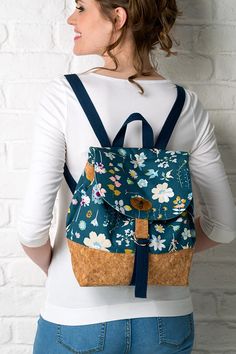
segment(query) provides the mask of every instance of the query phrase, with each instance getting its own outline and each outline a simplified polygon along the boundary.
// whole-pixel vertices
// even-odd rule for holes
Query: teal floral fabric
[[[135,218],[148,219],[149,225],[149,252],[154,254],[171,252],[193,247],[195,243],[195,232],[193,218],[193,199],[191,181],[189,169],[189,153],[184,151],[171,151],[159,149],[133,148],[109,148],[91,147],[89,151],[88,162],[94,166],[95,176],[92,182],[86,178],[85,170],[78,182],[68,211],[66,222],[66,237],[87,247],[94,248],[107,252],[122,253],[135,253],[135,244],[134,240]],[[149,206],[148,210],[138,210],[134,205],[135,198],[147,201]]]

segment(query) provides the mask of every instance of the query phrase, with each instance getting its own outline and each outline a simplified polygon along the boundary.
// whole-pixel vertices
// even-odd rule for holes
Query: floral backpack
[[[167,144],[183,107],[185,99],[185,91],[183,87],[176,85],[177,91],[177,98],[155,143],[152,128],[142,115],[136,112],[132,113],[126,120],[111,144],[100,118],[83,84],[76,74],[65,75],[75,93],[102,147],[89,147],[87,163],[78,182],[74,180],[65,163],[64,170],[64,176],[73,196],[68,211],[66,222],[66,236],[71,258],[71,262],[74,275],[80,286],[108,286],[135,285],[135,297],[147,298],[147,285],[167,285],[178,286],[188,285],[189,276],[193,254],[193,249],[196,241],[193,208],[193,199],[189,166],[190,153],[185,151],[176,151],[166,150]],[[134,120],[142,121],[143,147],[125,148],[123,144],[127,125]]]

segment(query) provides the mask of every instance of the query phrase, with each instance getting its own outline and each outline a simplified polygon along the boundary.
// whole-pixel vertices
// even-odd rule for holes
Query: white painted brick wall
[[[25,254],[17,242],[16,225],[19,203],[24,194],[29,164],[33,119],[41,93],[47,83],[58,75],[84,70],[95,65],[102,65],[102,60],[95,56],[78,58],[72,54],[73,42],[73,31],[65,21],[75,5],[72,0],[43,0],[39,1],[25,0],[18,2],[11,0],[1,0],[0,7],[0,205],[0,354],[31,354],[39,310],[45,295],[44,286],[46,278],[42,272]],[[159,59],[161,73],[197,92],[199,97],[210,114],[210,118],[215,125],[215,130],[219,146],[233,192],[236,198],[236,40],[236,0],[177,0],[180,8],[184,12],[182,18],[178,20],[173,33],[180,46],[174,44],[173,50],[178,50],[178,56],[167,58],[161,53]],[[195,254],[191,276],[191,284],[195,314],[195,326],[196,336],[194,354],[236,354],[236,285],[235,260],[236,242]]]

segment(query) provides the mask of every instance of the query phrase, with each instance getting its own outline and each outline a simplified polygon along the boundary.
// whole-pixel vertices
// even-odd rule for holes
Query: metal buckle
[[[148,243],[146,244],[142,244],[138,243],[138,239],[136,237],[134,232],[133,235],[134,242],[140,246],[144,246],[145,247],[149,245],[150,243],[150,239],[146,239],[148,240]]]

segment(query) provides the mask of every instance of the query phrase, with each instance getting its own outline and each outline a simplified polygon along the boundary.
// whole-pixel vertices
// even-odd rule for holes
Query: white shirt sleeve
[[[34,126],[32,143],[31,160],[27,184],[27,188],[20,210],[17,225],[18,239],[23,245],[31,247],[38,247],[44,245],[49,238],[49,231],[53,215],[53,208],[58,190],[63,177],[65,158],[65,125],[67,110],[65,88],[61,83],[59,77],[47,84],[46,88],[41,97],[35,119]]]
[[[200,224],[204,232],[210,239],[220,243],[230,243],[236,236],[236,215],[234,202],[232,193],[217,144],[216,138],[214,132],[214,126],[210,120],[208,113],[203,106],[195,92],[190,91],[192,98],[192,102],[191,106],[193,110],[195,130],[195,140],[192,147],[189,161],[193,188],[196,193],[200,209]],[[195,197],[193,192],[194,199]]]

